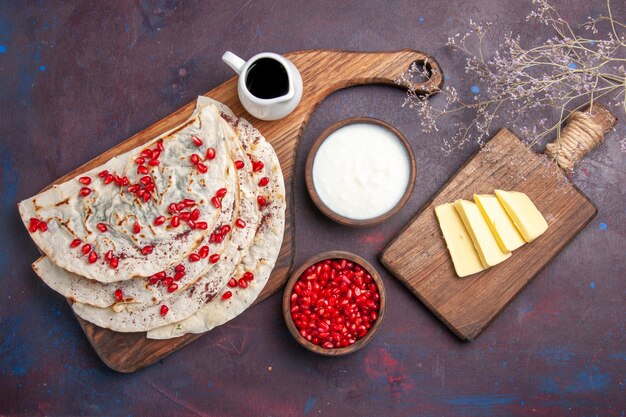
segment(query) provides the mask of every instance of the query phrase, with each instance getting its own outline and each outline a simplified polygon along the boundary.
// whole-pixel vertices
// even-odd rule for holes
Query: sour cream
[[[319,197],[328,208],[341,216],[356,220],[365,220],[374,218],[384,214],[393,208],[402,198],[410,182],[411,166],[409,155],[401,139],[391,131],[382,126],[371,123],[353,123],[340,128],[329,135],[318,149],[313,162],[312,171],[313,184]]]

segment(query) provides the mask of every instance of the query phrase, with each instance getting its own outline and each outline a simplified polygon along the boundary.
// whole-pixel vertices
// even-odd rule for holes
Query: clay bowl
[[[340,356],[352,353],[362,348],[369,343],[380,328],[385,314],[386,304],[386,294],[383,282],[374,267],[362,258],[352,253],[343,251],[327,251],[314,256],[308,259],[298,268],[293,273],[287,282],[283,296],[283,311],[284,319],[289,330],[298,343],[307,349],[318,354],[328,356]],[[343,348],[339,348],[327,349],[307,341],[299,332],[292,318],[290,308],[290,298],[295,284],[306,269],[317,262],[328,259],[346,259],[359,265],[371,275],[377,287],[380,298],[380,304],[378,313],[378,317],[367,333],[353,344]]]
[[[332,220],[343,225],[355,227],[363,227],[379,224],[387,220],[399,211],[407,202],[413,190],[416,177],[416,166],[415,157],[408,141],[404,135],[396,128],[388,123],[378,119],[367,117],[353,117],[338,122],[332,125],[328,128],[316,139],[311,148],[306,159],[305,174],[306,187],[311,198],[319,210],[325,215]],[[328,207],[319,196],[315,188],[313,177],[313,163],[318,150],[322,144],[330,134],[343,127],[355,123],[369,123],[381,126],[392,132],[404,145],[410,161],[410,173],[409,182],[403,196],[393,208],[379,216],[372,218],[359,220],[339,215]]]

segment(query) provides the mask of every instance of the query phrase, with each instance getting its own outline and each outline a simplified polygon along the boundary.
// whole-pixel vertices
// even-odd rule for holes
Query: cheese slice
[[[475,194],[473,198],[494,236],[502,251],[506,253],[510,252],[520,247],[525,244],[524,239],[515,226],[513,222],[500,202],[495,195]]]
[[[471,238],[475,248],[484,267],[487,268],[496,265],[510,257],[511,253],[504,253],[498,244],[486,221],[481,214],[476,204],[466,200],[456,200],[455,207],[461,218]]]
[[[545,219],[527,195],[521,192],[509,191],[495,190],[496,195],[510,217],[526,242],[531,242],[544,233],[547,229],[548,225]]]
[[[468,233],[453,203],[440,205],[435,207],[435,211],[441,230],[452,260],[457,276],[462,277],[482,271],[484,268]]]

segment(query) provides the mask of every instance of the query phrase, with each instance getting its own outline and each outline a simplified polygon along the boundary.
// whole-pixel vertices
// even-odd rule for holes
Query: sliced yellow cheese
[[[513,222],[500,202],[495,195],[475,194],[473,198],[485,220],[486,220],[498,244],[503,252],[510,252],[520,247],[525,244],[524,239],[515,226]]]
[[[471,238],[475,248],[484,267],[488,268],[506,260],[512,253],[504,253],[498,244],[486,221],[481,214],[476,204],[466,200],[456,200],[455,207],[461,218]]]
[[[484,269],[479,257],[458,213],[455,208],[453,202],[435,207],[435,211],[441,230],[452,260],[457,276],[462,277],[482,271]]]
[[[521,192],[509,191],[495,190],[496,195],[510,217],[526,242],[531,242],[544,233],[547,229],[548,225],[545,219],[527,195]]]

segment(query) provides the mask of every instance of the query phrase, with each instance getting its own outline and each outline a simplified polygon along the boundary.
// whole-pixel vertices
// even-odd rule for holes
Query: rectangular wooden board
[[[401,282],[462,340],[474,340],[513,299],[596,215],[597,209],[585,195],[567,180],[562,171],[544,156],[534,153],[509,130],[502,129],[448,181],[431,201],[427,203],[381,254],[380,260]],[[434,207],[461,198],[471,200],[474,193],[493,193],[495,189],[521,191],[529,196],[547,220],[549,228],[542,236],[516,250],[508,260],[483,272],[462,278],[456,275],[434,212]]]

